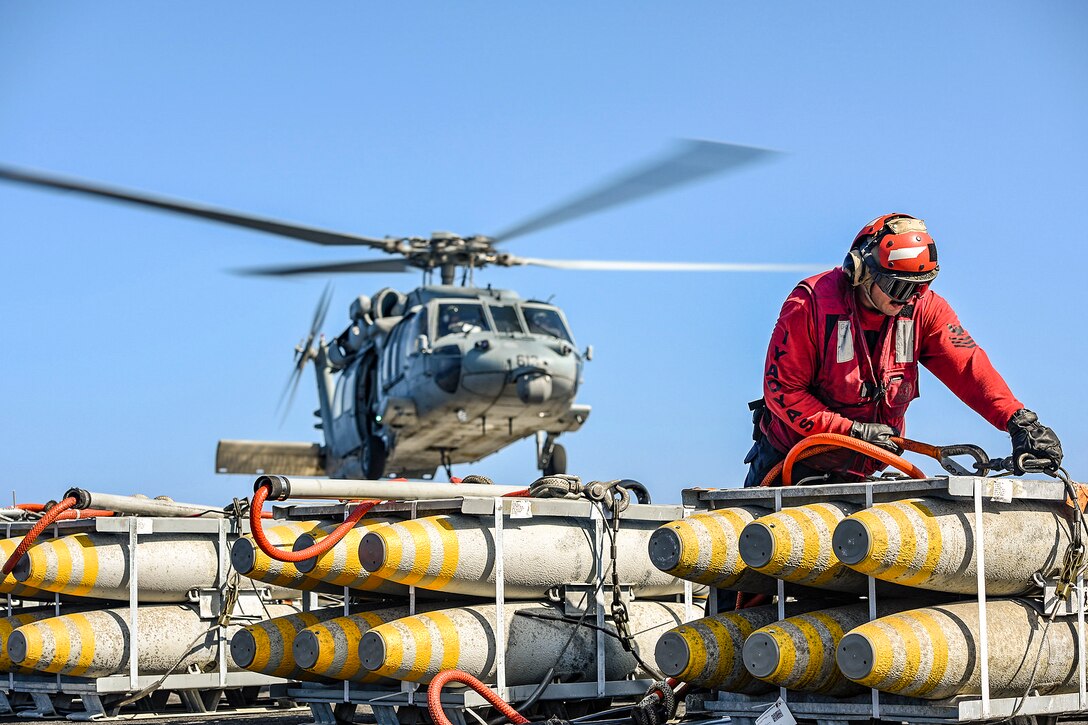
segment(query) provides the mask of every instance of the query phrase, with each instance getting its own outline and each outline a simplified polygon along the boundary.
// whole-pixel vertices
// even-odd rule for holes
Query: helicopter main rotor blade
[[[252,268],[234,270],[238,274],[254,276],[285,276],[330,273],[355,273],[406,272],[411,270],[412,266],[407,261],[394,259],[386,260],[380,259],[349,262],[332,263],[315,265],[292,265]]]
[[[820,271],[827,265],[767,263],[711,263],[689,262],[656,262],[609,260],[566,260],[527,258],[520,257],[509,260],[511,265],[527,265],[558,269],[594,271],[655,271],[678,272],[775,272],[808,273]]]
[[[672,153],[655,162],[622,175],[600,187],[504,230],[490,239],[495,242],[501,242],[654,194],[715,174],[737,169],[748,164],[768,159],[777,152],[760,148],[698,140],[683,140]]]
[[[317,244],[335,246],[366,246],[393,252],[397,239],[382,239],[343,233],[224,210],[200,204],[172,199],[100,185],[96,183],[50,175],[32,171],[0,166],[0,179],[37,186],[80,193],[154,208],[255,230]]]

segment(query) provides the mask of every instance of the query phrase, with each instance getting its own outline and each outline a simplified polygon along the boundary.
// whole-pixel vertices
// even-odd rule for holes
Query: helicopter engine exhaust
[[[516,388],[518,397],[523,403],[532,405],[544,403],[552,396],[552,377],[543,371],[537,370],[519,376],[516,380]]]

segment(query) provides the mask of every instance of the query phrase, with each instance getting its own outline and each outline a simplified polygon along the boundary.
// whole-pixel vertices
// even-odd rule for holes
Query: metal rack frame
[[[129,617],[129,671],[104,677],[76,677],[57,675],[7,673],[0,688],[0,714],[16,712],[9,696],[19,693],[30,694],[35,708],[17,713],[33,717],[56,717],[59,701],[77,698],[81,700],[85,711],[69,714],[71,720],[101,719],[108,714],[103,696],[132,694],[157,682],[162,676],[141,674],[138,668],[138,544],[140,536],[152,533],[216,534],[219,559],[216,588],[198,592],[203,618],[212,619],[218,616],[218,594],[231,570],[228,536],[248,533],[248,522],[222,518],[120,516],[58,521],[49,529],[53,538],[72,533],[91,532],[129,535],[126,562],[130,575],[127,605]],[[227,642],[224,627],[218,627],[218,660],[216,671],[201,673],[174,673],[164,679],[158,690],[177,692],[190,712],[206,712],[209,708],[202,692],[227,693],[249,687],[268,687],[283,684],[282,679],[247,671],[230,671],[227,666]],[[18,600],[10,594],[6,596],[7,617],[14,615],[27,606],[49,605],[50,601]],[[5,522],[5,539],[28,532],[33,523]],[[126,606],[124,601],[86,598],[87,603],[101,603],[102,608]],[[57,593],[52,600],[57,616],[62,615],[65,603]],[[263,593],[258,589],[243,589],[239,596],[247,598],[262,597]],[[251,711],[264,711],[268,708],[258,708]]]
[[[463,498],[381,503],[370,510],[373,515],[397,515],[412,519],[437,513],[454,513],[493,518],[495,532],[496,620],[496,682],[491,689],[507,702],[526,699],[537,685],[508,686],[505,657],[507,635],[503,607],[505,602],[504,541],[503,533],[507,518],[514,512],[525,516],[524,506],[528,505],[528,517],[570,517],[587,519],[592,522],[596,560],[596,585],[604,576],[606,561],[605,520],[596,506],[585,500],[495,498],[467,497]],[[317,725],[331,725],[344,722],[349,711],[362,704],[370,707],[380,725],[398,725],[397,708],[426,708],[426,702],[416,683],[402,682],[400,687],[385,688],[346,682],[341,686],[299,682],[289,686],[287,692],[294,701],[309,703]],[[605,675],[604,633],[599,628],[596,632],[597,671],[595,681],[552,684],[539,700],[561,702],[600,698],[642,698],[653,680],[606,680]],[[350,512],[351,504],[287,504],[274,506],[274,517],[302,520],[324,517],[343,518]],[[690,511],[679,505],[632,505],[621,515],[624,520],[657,521],[664,523],[684,517]],[[455,725],[465,724],[465,710],[487,706],[487,702],[472,690],[443,692],[442,701]],[[604,590],[603,585],[597,589],[594,605],[597,626],[604,628],[606,612]],[[684,601],[690,612],[694,604],[691,583],[684,587]],[[414,613],[416,588],[409,587],[409,611]],[[345,588],[345,603],[353,591]]]
[[[989,685],[988,640],[986,612],[984,535],[972,536],[977,567],[978,603],[980,622],[979,651],[982,696],[959,696],[945,700],[929,700],[892,695],[873,689],[868,697],[834,698],[779,689],[776,696],[749,696],[718,691],[716,698],[707,698],[703,704],[710,713],[729,716],[736,725],[752,725],[759,714],[773,706],[779,697],[786,702],[795,717],[824,724],[873,719],[918,723],[953,723],[1010,717],[1022,698],[991,698]],[[973,499],[975,528],[983,531],[983,500],[1025,499],[1061,502],[1067,497],[1061,481],[1028,479],[951,476],[930,479],[745,489],[688,489],[683,492],[684,505],[700,509],[713,509],[745,503],[769,502],[776,513],[786,505],[799,505],[832,499],[861,502],[866,506],[918,495]],[[1051,695],[1028,695],[1017,715],[1054,715],[1084,713],[1087,709],[1084,612],[1084,580],[1081,576],[1076,583],[1078,652],[1082,653],[1078,668],[1078,692]],[[876,579],[868,577],[869,620],[876,619]],[[778,619],[785,619],[784,606],[787,584],[778,580]],[[711,603],[716,612],[716,595]]]

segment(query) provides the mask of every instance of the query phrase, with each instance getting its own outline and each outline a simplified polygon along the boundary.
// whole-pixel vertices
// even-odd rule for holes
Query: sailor
[[[762,399],[753,403],[756,441],[744,461],[751,465],[744,486],[757,486],[796,442],[817,432],[848,435],[896,452],[899,448],[889,439],[902,433],[908,404],[918,396],[919,362],[926,367],[960,399],[997,428],[1010,432],[1016,474],[1024,474],[1019,461],[1021,455],[1047,460],[1048,471],[1061,465],[1062,451],[1058,437],[1015,397],[988,357],[961,324],[947,301],[929,289],[939,270],[936,246],[921,219],[895,212],[878,217],[860,229],[842,266],[801,281],[786,299],[772,335],[765,362]],[[811,457],[794,467],[793,481],[811,478],[811,482],[858,481],[885,468],[885,464],[853,451],[840,450]]]
[[[482,331],[479,306],[461,306],[451,304],[444,305],[440,319],[439,338],[448,334],[466,334]]]

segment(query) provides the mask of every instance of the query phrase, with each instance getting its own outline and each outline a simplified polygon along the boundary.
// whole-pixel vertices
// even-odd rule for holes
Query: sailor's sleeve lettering
[[[769,403],[770,412],[801,434],[808,435],[823,432],[848,433],[851,421],[829,410],[811,391],[814,385],[818,355],[812,326],[811,299],[805,290],[795,289],[785,302],[772,335],[766,358],[764,381],[764,397]]]

